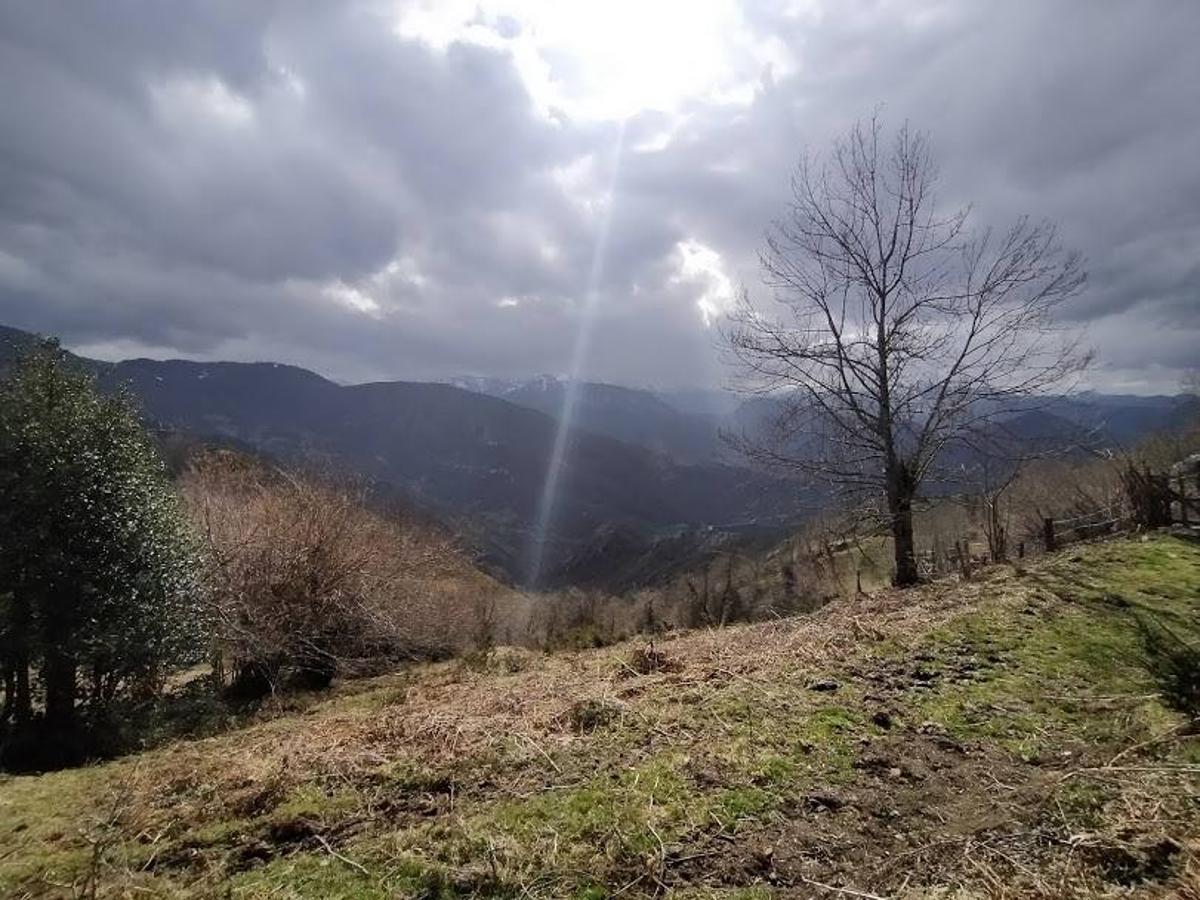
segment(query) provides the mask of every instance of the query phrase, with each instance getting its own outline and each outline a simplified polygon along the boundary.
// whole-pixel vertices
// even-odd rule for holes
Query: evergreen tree
[[[120,696],[148,696],[158,690],[168,667],[186,658],[200,639],[194,556],[182,510],[163,465],[127,394],[102,395],[88,374],[74,366],[54,341],[46,341],[25,356],[0,388],[0,640],[5,696],[0,722],[21,729],[35,719],[35,690],[40,683],[43,725],[56,732],[71,732],[79,723],[81,706],[96,719]]]

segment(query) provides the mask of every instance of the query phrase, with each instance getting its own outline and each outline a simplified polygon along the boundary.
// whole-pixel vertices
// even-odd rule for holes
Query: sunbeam
[[[547,539],[552,523],[566,455],[567,444],[573,424],[580,382],[587,359],[600,292],[600,284],[616,198],[616,188],[623,152],[626,123],[623,119],[618,127],[602,216],[594,247],[584,302],[572,353],[571,367],[565,387],[554,442],[547,469],[530,544],[528,573],[526,581],[529,587],[536,587],[541,578]]]

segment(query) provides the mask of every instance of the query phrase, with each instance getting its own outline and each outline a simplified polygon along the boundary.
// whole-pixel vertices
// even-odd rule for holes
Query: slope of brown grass
[[[474,661],[435,664],[345,687],[290,714],[219,737],[183,743],[94,768],[0,781],[0,889],[12,896],[540,897],[677,896],[1199,896],[1200,755],[1187,721],[1161,698],[1136,621],[1149,615],[1187,630],[1200,615],[1200,548],[1172,538],[1095,545],[1024,570],[995,567],[971,583],[946,583],[833,603],[812,616],[675,636],[654,645],[632,642],[596,651],[543,655],[504,647]]]

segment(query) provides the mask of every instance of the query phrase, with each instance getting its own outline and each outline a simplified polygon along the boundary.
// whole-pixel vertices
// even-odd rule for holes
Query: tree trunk
[[[60,648],[53,648],[47,652],[43,669],[43,678],[45,685],[45,719],[47,724],[53,728],[68,728],[73,725],[75,712],[77,668],[76,660]]]
[[[914,547],[914,534],[911,502],[911,498],[905,498],[900,501],[892,515],[892,531],[895,555],[895,573],[894,584],[899,587],[909,586],[918,583],[919,579]]]
[[[918,584],[919,576],[915,553],[912,507],[914,488],[911,478],[903,465],[898,463],[889,478],[888,502],[894,548],[895,572],[893,582],[898,588]]]
[[[0,711],[0,727],[6,725],[12,715],[15,704],[16,673],[15,666],[10,664],[5,666],[3,674],[4,692],[4,703]]]
[[[18,591],[14,597],[12,627],[10,635],[11,645],[11,664],[14,677],[12,715],[15,725],[20,726],[28,724],[32,718],[32,700],[29,679],[30,656],[29,639],[30,625],[29,627],[30,613],[28,602]]]
[[[26,725],[32,718],[32,703],[29,679],[28,661],[23,656],[18,658],[15,675],[16,679],[15,691],[14,720],[17,725]]]
[[[989,554],[992,562],[997,563],[1007,561],[1006,531],[1001,518],[1000,500],[996,497],[985,498],[987,514],[986,532],[989,548]]]

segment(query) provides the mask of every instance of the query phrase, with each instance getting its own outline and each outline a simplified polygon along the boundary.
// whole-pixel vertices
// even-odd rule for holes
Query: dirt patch
[[[1100,844],[1083,848],[1084,855],[1095,864],[1109,881],[1128,887],[1142,883],[1163,881],[1176,873],[1184,847],[1169,837],[1156,840],[1127,844]]]
[[[1021,764],[982,747],[964,747],[937,734],[914,728],[893,731],[866,744],[854,760],[851,779],[833,789],[813,789],[762,825],[740,827],[705,838],[702,853],[671,866],[672,885],[699,884],[716,889],[759,885],[805,892],[816,882],[836,887],[891,895],[897,891],[947,883],[948,874],[961,871],[963,848],[1019,830],[1044,787],[1044,775],[1035,767]]]

